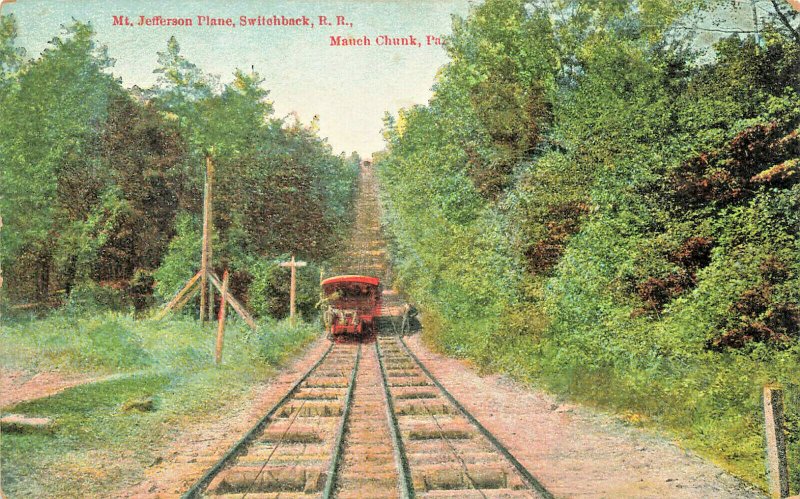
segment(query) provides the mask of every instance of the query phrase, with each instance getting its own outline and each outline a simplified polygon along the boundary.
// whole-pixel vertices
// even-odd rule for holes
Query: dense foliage
[[[760,2],[759,34],[726,34],[709,20],[735,18],[737,7],[729,2],[613,2],[559,1],[530,5],[518,0],[486,0],[465,19],[456,19],[446,48],[451,60],[439,73],[430,102],[386,117],[387,149],[378,162],[397,281],[420,304],[429,336],[443,348],[578,398],[630,412],[634,421],[654,421],[678,431],[685,441],[751,481],[764,484],[760,388],[773,381],[786,387],[790,430],[800,425],[800,214],[800,41],[797,14],[776,2]],[[800,439],[790,432],[793,489],[800,489]],[[703,47],[699,34],[711,24],[720,36],[712,47]]]
[[[96,43],[90,26],[77,22],[54,40],[39,57],[28,61],[15,45],[16,27],[13,16],[0,17],[0,189],[0,211],[4,218],[1,261],[5,274],[5,303],[45,306],[70,302],[73,294],[105,296],[108,290],[119,290],[117,306],[143,308],[152,302],[153,288],[161,299],[170,297],[198,268],[205,157],[212,157],[215,167],[214,227],[214,268],[233,271],[233,290],[261,310],[283,315],[281,308],[258,306],[258,302],[277,298],[247,292],[256,267],[292,251],[310,261],[324,262],[336,252],[342,229],[349,221],[359,158],[333,155],[330,146],[316,134],[316,126],[275,117],[260,75],[236,70],[231,83],[221,84],[184,58],[174,37],[170,39],[164,52],[159,53],[158,84],[151,89],[127,89],[112,75],[113,63],[105,47]],[[284,271],[270,271],[275,282],[270,290],[286,293],[277,280],[289,280]],[[309,269],[306,280],[316,280],[315,269]]]

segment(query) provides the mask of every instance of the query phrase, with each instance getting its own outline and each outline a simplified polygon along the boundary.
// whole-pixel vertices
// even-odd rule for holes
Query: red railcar
[[[328,305],[325,311],[325,321],[327,330],[334,335],[345,334],[361,334],[372,331],[375,319],[380,313],[381,301],[380,279],[374,277],[355,275],[344,275],[329,278],[322,281],[323,292]]]

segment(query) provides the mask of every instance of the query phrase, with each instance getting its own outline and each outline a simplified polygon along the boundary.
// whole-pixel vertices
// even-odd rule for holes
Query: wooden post
[[[206,156],[206,172],[204,188],[203,221],[201,265],[200,273],[201,277],[200,300],[200,318],[204,323],[206,319],[206,308],[208,303],[208,313],[209,319],[212,315],[213,305],[213,292],[207,301],[207,294],[209,290],[208,275],[212,255],[211,254],[212,222],[211,223],[212,211],[213,164],[210,156]]]
[[[0,290],[2,289],[3,285],[3,276],[2,265],[0,262]],[[3,223],[2,215],[0,215],[0,232],[2,231]],[[0,496],[2,496],[2,481],[0,478]],[[2,0],[0,0],[0,7],[2,7]],[[0,312],[0,318],[2,318],[2,314]],[[2,497],[0,497],[0,499],[2,499]]]
[[[3,284],[2,266],[0,266],[0,289],[2,288]],[[0,215],[0,231],[2,231],[3,226],[3,222],[2,215]],[[0,2],[0,6],[2,5]]]
[[[224,332],[226,316],[226,297],[228,293],[229,273],[227,268],[223,274],[223,278],[221,294],[221,300],[218,318],[218,324],[215,353],[215,361],[218,366],[221,362],[224,337]]]
[[[295,311],[296,305],[296,264],[294,255],[293,254],[291,260],[292,266],[291,264],[290,291],[290,322],[294,324]]]
[[[293,325],[295,321],[296,297],[296,267],[303,267],[307,265],[305,261],[296,261],[293,254],[290,262],[282,262],[280,265],[284,267],[291,267],[290,292],[290,321]]]
[[[783,399],[782,389],[772,386],[765,386],[763,390],[763,398],[767,452],[767,473],[769,484],[770,497],[779,498],[789,497],[789,485],[788,468],[784,430]]]

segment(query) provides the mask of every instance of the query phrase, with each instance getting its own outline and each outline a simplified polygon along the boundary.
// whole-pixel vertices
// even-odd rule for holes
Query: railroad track
[[[184,494],[184,498],[208,497],[247,498],[337,497],[342,499],[428,497],[433,498],[483,498],[552,497],[528,471],[446,391],[396,334],[404,302],[396,292],[389,290],[383,292],[379,334],[359,342],[334,342],[322,356],[291,388],[284,397]],[[389,283],[385,244],[377,217],[379,209],[374,174],[366,168],[361,172],[355,229],[350,252],[344,254],[335,273],[355,272],[381,276]]]
[[[319,360],[294,384],[283,398],[181,497],[187,498],[206,497],[249,497],[253,499],[267,497],[291,497],[287,492],[299,495],[313,494],[329,496],[333,489],[342,448],[342,440],[362,349],[361,344],[347,343],[332,343]]]
[[[552,497],[550,493],[438,382],[407,346],[400,336],[379,334],[360,343],[333,343],[323,355],[290,389],[280,401],[184,494],[183,498],[212,497],[265,499],[299,497],[380,498],[399,497],[461,498],[466,497],[485,498]]]

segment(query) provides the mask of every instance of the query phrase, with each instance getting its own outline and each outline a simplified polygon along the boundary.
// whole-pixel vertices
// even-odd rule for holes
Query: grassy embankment
[[[264,381],[276,367],[317,337],[317,327],[304,323],[293,328],[284,322],[265,323],[255,333],[233,319],[227,328],[223,365],[215,367],[213,357],[215,329],[184,318],[161,321],[134,320],[131,316],[107,312],[91,316],[56,315],[40,320],[6,320],[0,331],[0,364],[5,368],[37,371],[57,369],[66,372],[86,372],[117,375],[103,381],[72,388],[54,396],[2,408],[3,412],[54,418],[55,424],[52,433],[4,434],[2,440],[3,489],[11,497],[89,497],[106,496],[142,481],[145,469],[159,458],[159,449],[186,425],[223,416],[229,408],[246,399],[255,385]],[[150,398],[154,401],[152,410],[124,410],[125,404]]]
[[[580,344],[551,338],[538,341],[525,338],[533,329],[515,324],[503,335],[507,343],[495,345],[490,354],[483,348],[466,345],[470,340],[463,337],[465,327],[443,323],[434,310],[422,316],[425,343],[433,349],[455,357],[467,359],[483,372],[503,372],[533,388],[543,389],[564,399],[616,414],[628,424],[665,434],[683,447],[694,451],[738,477],[766,489],[765,451],[761,389],[764,384],[776,384],[784,388],[792,490],[797,491],[800,472],[800,443],[798,439],[800,415],[800,384],[796,376],[800,355],[798,349],[775,354],[766,352],[759,360],[736,355],[723,356],[707,353],[680,355],[646,364],[657,354],[643,350],[660,348],[658,344],[641,344],[637,351],[626,354],[627,360],[614,359],[603,366],[590,363]],[[478,325],[473,337],[482,334]],[[536,323],[535,311],[529,319]]]
[[[468,358],[484,369],[501,371],[570,399],[620,413],[630,422],[670,432],[677,440],[746,480],[765,487],[762,387],[777,382],[785,387],[792,490],[800,493],[800,142],[800,45],[773,11],[762,38],[744,32],[718,39],[710,46],[696,33],[678,31],[692,17],[733,18],[737,6],[718,1],[713,14],[687,2],[582,2],[564,7],[534,7],[520,0],[485,0],[455,22],[447,44],[449,62],[439,71],[430,102],[402,110],[385,120],[386,151],[375,156],[396,280],[422,311],[428,340],[450,355]]]

